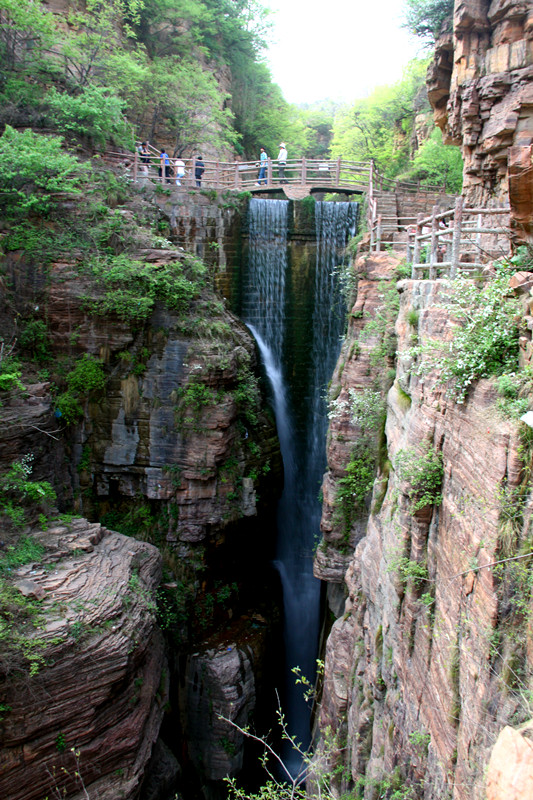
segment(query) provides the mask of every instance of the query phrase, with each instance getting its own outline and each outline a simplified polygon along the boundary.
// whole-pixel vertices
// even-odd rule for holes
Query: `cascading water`
[[[312,572],[313,547],[319,536],[321,510],[318,493],[326,462],[325,449],[327,418],[324,395],[338,356],[345,317],[345,307],[341,296],[336,266],[341,263],[347,238],[355,232],[358,204],[348,202],[318,202],[314,203],[316,226],[316,258],[303,285],[307,297],[295,299],[300,290],[290,265],[287,236],[289,201],[251,199],[249,210],[249,248],[243,288],[242,316],[256,339],[271,386],[284,468],[284,487],[277,514],[278,531],[276,564],[283,584],[285,623],[284,629],[287,683],[284,696],[284,708],[290,733],[307,748],[310,740],[309,709],[303,700],[301,688],[295,685],[291,669],[297,665],[308,679],[314,679],[318,643],[320,587]],[[300,767],[300,759],[288,751],[283,755],[293,775]],[[305,346],[294,347],[294,341],[303,339]]]

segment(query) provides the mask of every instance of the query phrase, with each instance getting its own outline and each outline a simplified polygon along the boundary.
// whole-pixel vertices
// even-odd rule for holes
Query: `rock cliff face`
[[[515,231],[518,239],[531,239],[533,206],[531,178],[533,143],[533,12],[528,0],[455,0],[453,34],[444,35],[437,43],[435,58],[428,72],[428,95],[434,109],[436,122],[443,130],[448,141],[462,146],[465,165],[464,191],[468,204],[475,207],[511,203]]]
[[[137,797],[144,770],[157,737],[168,695],[168,672],[165,668],[163,640],[155,621],[155,591],[160,581],[161,557],[156,548],[78,518],[42,532],[33,531],[31,538],[45,548],[41,558],[10,575],[19,594],[33,600],[41,621],[20,640],[2,641],[2,680],[0,687],[2,749],[0,755],[0,796],[23,800],[40,800],[57,792],[73,798],[91,796],[109,800]],[[21,608],[12,607],[12,614],[23,613]]]
[[[186,661],[193,642],[202,654],[201,676],[216,676],[201,689],[210,692],[218,680],[223,694],[243,696],[239,721],[246,724],[267,682],[262,679],[265,647],[278,600],[267,563],[273,528],[265,511],[274,497],[282,466],[273,421],[264,406],[254,344],[248,332],[211,289],[213,273],[224,274],[225,264],[233,264],[237,204],[223,210],[214,198],[201,194],[193,200],[184,196],[182,214],[173,200],[168,210],[173,234],[189,247],[207,256],[213,271],[194,300],[178,313],[158,301],[149,320],[141,323],[112,314],[90,314],[90,304],[102,299],[102,286],[98,287],[79,254],[43,267],[18,250],[5,256],[0,324],[7,342],[19,337],[18,319],[44,318],[49,355],[43,380],[40,365],[25,361],[21,377],[28,390],[2,392],[0,423],[0,475],[26,453],[34,454],[32,479],[52,481],[62,510],[74,508],[91,519],[106,520],[106,529],[95,523],[75,523],[73,529],[82,544],[70,546],[67,529],[41,533],[52,563],[61,558],[61,581],[70,550],[91,552],[73,567],[72,591],[89,591],[87,599],[62,601],[63,584],[53,583],[55,573],[40,568],[29,577],[44,586],[43,617],[54,632],[39,674],[22,683],[9,670],[1,689],[9,694],[9,712],[4,721],[8,769],[0,795],[40,799],[54,789],[53,768],[67,780],[67,796],[77,797],[76,772],[104,798],[135,797],[162,720],[169,681],[173,713],[167,722],[166,740],[178,752],[185,752],[184,731],[199,739],[190,741],[190,758],[206,781],[217,781],[221,774],[209,764],[228,764],[235,773],[242,762],[242,739],[224,745],[233,728],[222,734],[218,717],[200,718],[206,708],[187,695],[188,675],[193,675],[195,658]],[[55,415],[57,400],[49,379],[60,383],[73,364],[86,354],[102,364],[106,386],[83,401],[83,416],[68,428]],[[154,589],[161,575],[159,551],[149,545],[105,530],[115,528],[157,544],[164,553],[165,573],[162,623],[174,648],[166,669],[162,644],[154,622]],[[155,248],[141,238],[135,257],[156,271],[174,267],[177,273],[186,254],[182,249]],[[86,712],[73,705],[79,677],[94,668],[102,671],[102,688],[88,676]],[[145,199],[134,198],[129,207],[117,211],[126,228],[136,215],[143,216]],[[220,652],[231,652],[240,657],[238,669],[222,669],[223,682],[217,678]],[[37,698],[31,728],[27,729],[23,695],[30,688]],[[244,523],[259,513],[260,547],[251,542]],[[147,552],[157,565],[147,577],[136,562]],[[126,635],[114,620],[122,603],[127,624]],[[84,612],[93,605],[101,623]],[[54,603],[59,604],[62,614],[54,618]],[[223,702],[219,710],[233,716]],[[145,606],[146,619],[136,619]]]
[[[530,590],[490,565],[522,541],[527,549],[530,505],[518,500],[530,459],[517,424],[497,410],[497,394],[493,381],[479,380],[463,405],[449,398],[433,372],[421,379],[411,369],[410,347],[431,340],[445,341],[450,336],[450,319],[442,301],[443,285],[438,281],[403,281],[398,285],[400,303],[396,326],[398,357],[396,377],[387,394],[386,451],[380,458],[370,513],[363,509],[351,526],[349,544],[356,547],[352,558],[339,544],[339,479],[361,432],[345,410],[332,420],[329,445],[329,469],[324,485],[323,541],[316,560],[317,575],[339,585],[344,567],[347,596],[344,612],[334,624],[327,644],[324,690],[319,725],[324,733],[329,724],[336,733],[337,759],[347,767],[340,789],[360,778],[366,799],[375,797],[378,790],[400,786],[408,798],[485,798],[485,766],[502,726],[530,719],[530,708],[522,693],[530,690],[531,640],[526,615],[514,615],[516,593],[523,592],[527,607]],[[356,267],[367,276],[361,280],[348,338],[331,387],[341,400],[350,388],[358,394],[372,382],[372,353],[377,349],[375,318],[383,315],[386,286],[377,279],[391,278],[394,265],[370,258],[358,260]],[[413,452],[419,457],[429,448],[443,459],[442,504],[416,507],[411,480],[400,464]],[[523,510],[523,527],[506,542],[507,520],[520,528]]]

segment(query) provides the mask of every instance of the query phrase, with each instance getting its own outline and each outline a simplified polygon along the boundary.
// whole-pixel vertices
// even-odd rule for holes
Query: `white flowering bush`
[[[417,368],[417,375],[425,375],[435,369],[439,371],[438,383],[447,384],[447,393],[459,403],[464,403],[470,386],[476,379],[515,371],[518,367],[518,342],[521,311],[518,299],[512,296],[508,282],[513,271],[504,265],[499,265],[496,276],[480,288],[471,279],[461,278],[448,283],[448,301],[442,305],[450,314],[455,323],[453,338],[446,342],[433,342],[422,347],[412,348],[406,354],[411,357],[423,356]]]
[[[328,415],[330,419],[338,418],[349,410],[351,417],[351,421],[360,427],[362,433],[367,433],[373,430],[377,430],[382,422],[385,414],[385,406],[384,399],[381,392],[366,388],[360,391],[351,388],[348,390],[349,400],[343,400],[335,399],[330,402]]]

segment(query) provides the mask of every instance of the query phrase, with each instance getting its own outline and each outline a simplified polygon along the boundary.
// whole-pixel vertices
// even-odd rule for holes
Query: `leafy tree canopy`
[[[451,30],[454,8],[454,0],[405,0],[405,21],[404,26],[414,35],[425,40],[431,45],[435,42],[442,30]]]
[[[54,193],[79,191],[85,169],[75,157],[63,151],[61,138],[38,135],[29,129],[20,133],[8,125],[0,139],[0,195],[9,216],[23,216],[32,211],[45,215],[54,204]]]
[[[437,185],[445,183],[447,192],[460,193],[462,188],[463,162],[460,147],[442,144],[442,133],[437,127],[431,135],[423,144],[415,155],[413,162],[413,167],[409,172],[408,177],[413,180],[419,180],[423,183]]]
[[[369,97],[358,101],[353,105],[340,110],[335,119],[331,149],[332,155],[359,161],[375,159],[381,171],[389,177],[393,177],[406,168],[410,162],[414,121],[417,114],[430,111],[425,85],[425,74],[427,67],[427,60],[413,60],[407,68],[402,79],[394,84],[377,88]]]

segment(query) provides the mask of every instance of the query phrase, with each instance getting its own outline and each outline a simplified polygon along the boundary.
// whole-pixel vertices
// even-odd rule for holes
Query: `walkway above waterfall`
[[[196,158],[185,161],[185,174],[178,178],[175,160],[171,158],[166,175],[160,174],[160,156],[152,150],[149,156],[142,158],[135,152],[132,174],[134,182],[152,181],[174,188],[191,189],[197,188],[220,191],[249,191],[255,194],[282,192],[290,199],[301,199],[313,192],[356,194],[372,194],[372,187],[389,191],[395,189],[396,182],[390,181],[379,174],[373,162],[360,162],[341,159],[292,159],[283,164],[269,158],[263,168],[258,160],[229,162],[205,160],[201,162],[203,170],[200,180],[196,178],[197,166]],[[405,183],[401,186],[407,191],[415,192],[421,189],[418,183]],[[444,192],[443,187],[422,187],[423,191]]]

